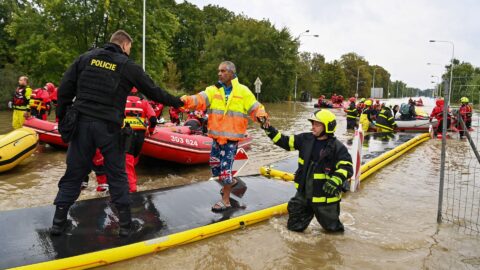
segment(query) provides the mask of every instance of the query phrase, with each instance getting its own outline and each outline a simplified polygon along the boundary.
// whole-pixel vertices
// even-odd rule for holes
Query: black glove
[[[338,197],[340,193],[341,189],[340,188],[341,185],[337,184],[334,180],[335,179],[328,179],[324,185],[323,186],[323,191],[329,195]],[[337,181],[341,181],[340,179],[336,178]]]
[[[175,108],[179,108],[184,106],[184,102],[179,98],[181,97],[174,97],[174,98],[171,105]]]
[[[262,125],[262,129],[266,131],[265,132],[269,137],[270,135],[271,134],[277,134],[278,132],[274,127],[270,125],[268,128],[263,128],[263,127]]]

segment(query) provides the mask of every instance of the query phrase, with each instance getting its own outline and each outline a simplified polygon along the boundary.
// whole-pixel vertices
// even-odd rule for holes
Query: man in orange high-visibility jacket
[[[208,87],[203,91],[195,95],[181,97],[186,109],[207,111],[208,117],[208,136],[213,139],[212,148],[210,156],[210,165],[213,177],[218,178],[218,182],[223,186],[222,194],[222,199],[212,207],[212,211],[216,212],[220,212],[231,208],[230,199],[230,194],[234,185],[238,184],[238,179],[234,179],[232,175],[232,170],[233,160],[238,146],[238,142],[245,139],[249,116],[255,121],[259,118],[266,118],[267,116],[263,105],[258,102],[252,92],[244,85],[240,84],[236,75],[236,69],[234,64],[229,61],[224,61],[219,65],[218,72],[219,81],[214,85]]]

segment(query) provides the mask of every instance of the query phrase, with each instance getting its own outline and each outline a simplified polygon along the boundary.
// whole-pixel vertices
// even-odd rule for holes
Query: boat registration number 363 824
[[[185,139],[181,137],[171,135],[171,140],[172,142],[181,143],[193,146],[198,146],[198,142],[197,140],[193,140],[186,138]]]

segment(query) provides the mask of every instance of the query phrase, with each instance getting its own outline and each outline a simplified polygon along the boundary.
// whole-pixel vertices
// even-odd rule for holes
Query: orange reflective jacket
[[[248,119],[249,115],[255,122],[257,116],[266,116],[264,106],[258,102],[249,88],[239,83],[237,77],[231,81],[232,85],[232,91],[227,102],[223,87],[217,84],[206,88],[205,90],[195,95],[181,97],[186,109],[207,111],[208,117],[208,136],[217,140],[218,144],[225,144],[227,140],[240,141],[246,137],[246,132],[248,124]]]

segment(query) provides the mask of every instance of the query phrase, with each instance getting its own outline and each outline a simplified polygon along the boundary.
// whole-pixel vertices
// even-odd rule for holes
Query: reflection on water
[[[479,269],[480,265],[480,244],[478,235],[464,235],[449,224],[437,226],[436,217],[441,144],[437,139],[424,143],[370,177],[362,184],[359,192],[347,194],[342,202],[342,220],[346,228],[345,233],[340,235],[325,234],[315,219],[305,233],[296,233],[285,230],[287,217],[280,217],[247,228],[169,250],[104,267],[106,269],[321,269]],[[43,145],[31,158],[13,170],[0,175],[0,210],[52,203],[57,190],[56,184],[64,171],[65,152]],[[143,157],[137,169],[140,190],[192,183],[207,179],[210,173],[207,165],[188,166],[172,164]],[[310,124],[306,119],[313,110],[313,102],[308,104],[302,103],[267,104],[267,109],[272,116],[271,123],[285,134],[293,134],[310,130]],[[249,153],[250,160],[242,174],[258,173],[259,167],[288,156],[296,156],[296,152],[287,152],[273,145],[260,128],[251,123],[249,132],[255,140]],[[333,111],[338,117],[337,137],[345,143],[352,137],[352,133],[346,131],[345,113],[338,109]],[[395,140],[384,141],[368,139],[369,149],[376,145],[389,148],[392,141],[409,139],[411,134],[397,134]],[[10,130],[10,112],[0,112],[0,134]],[[102,196],[95,192],[94,181],[90,181],[92,186],[82,192],[81,199]],[[435,101],[426,98],[424,111],[430,112]]]

